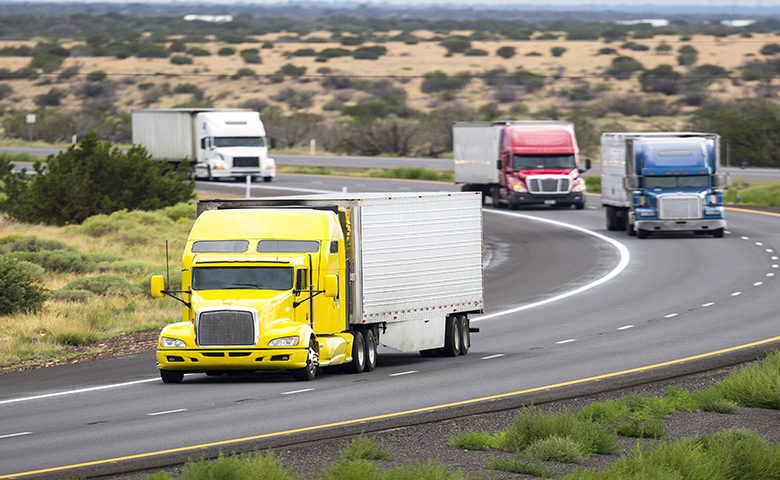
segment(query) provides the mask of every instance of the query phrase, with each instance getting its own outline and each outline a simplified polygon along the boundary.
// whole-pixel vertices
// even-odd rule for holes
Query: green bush
[[[583,446],[569,437],[554,435],[547,437],[538,439],[529,445],[524,454],[532,458],[544,461],[552,461],[566,463],[581,463],[587,458],[588,454]]]
[[[4,256],[0,256],[0,300],[0,315],[6,315],[25,312],[37,312],[41,310],[45,301],[49,295],[47,290],[39,286],[37,281],[29,274],[29,267],[24,266],[17,260]]]
[[[493,437],[488,432],[477,432],[470,430],[461,433],[449,435],[448,445],[454,448],[472,451],[477,451],[486,450],[494,447]]]
[[[514,57],[516,54],[516,48],[512,46],[503,46],[496,50],[496,55],[503,58],[508,59]]]
[[[9,252],[5,256],[14,260],[30,262],[39,265],[48,271],[57,272],[87,273],[95,270],[98,262],[116,260],[113,256],[102,254],[88,254],[72,251],[41,250],[43,251],[28,252],[24,251]]]
[[[99,274],[101,275],[78,278],[68,283],[65,288],[67,290],[85,290],[101,296],[112,295],[136,295],[141,293],[141,289],[137,285],[133,285],[124,278],[117,275],[107,274]]]
[[[256,453],[240,457],[235,455],[225,456],[221,454],[217,459],[211,460],[202,459],[185,464],[177,480],[255,480],[259,479],[268,480],[296,480],[301,477],[290,470],[283,467],[278,457],[271,453]],[[162,480],[167,477],[156,476],[154,480]],[[153,477],[145,477],[149,480]]]
[[[99,340],[99,336],[97,333],[90,331],[74,331],[72,332],[68,332],[60,333],[55,336],[55,342],[60,345],[73,346],[81,346],[93,344]]]
[[[523,458],[508,459],[495,457],[491,457],[486,463],[486,468],[493,470],[497,470],[502,471],[519,474],[537,476],[535,477],[550,478],[550,473],[541,466],[534,464]]]
[[[745,366],[734,372],[716,386],[718,391],[726,398],[748,407],[780,409],[780,352],[776,352],[766,357],[763,361]]]
[[[76,289],[69,289],[66,288],[62,289],[56,290],[51,293],[51,299],[61,301],[79,303],[84,303],[95,298],[96,295],[91,291]]]
[[[557,46],[551,48],[551,55],[554,57],[560,57],[568,50],[564,47]]]
[[[389,458],[392,454],[392,449],[383,442],[374,438],[366,437],[361,434],[357,437],[353,438],[341,451],[339,456],[351,460],[364,459],[375,460],[381,460]]]
[[[28,236],[16,234],[0,238],[0,253],[4,253],[18,251],[35,252],[45,250],[73,250],[73,248],[59,241],[55,240],[38,239],[36,236]]]
[[[177,65],[189,65],[194,63],[194,61],[192,57],[185,55],[173,55],[170,59],[170,63]]]
[[[424,74],[421,89],[422,93],[451,92],[458,91],[462,89],[470,82],[470,78],[466,76],[455,76],[451,77],[441,71],[435,71],[433,72]]]
[[[134,146],[124,151],[108,142],[100,141],[94,131],[90,131],[79,144],[48,158],[46,165],[37,161],[34,166],[36,174],[30,177],[21,173],[12,173],[4,176],[0,191],[5,196],[0,201],[0,209],[15,220],[28,223],[41,223],[61,225],[81,222],[92,215],[109,213],[123,209],[153,210],[190,200],[193,196],[194,182],[190,177],[190,167],[183,163],[176,168],[165,162],[154,162],[142,146]]]

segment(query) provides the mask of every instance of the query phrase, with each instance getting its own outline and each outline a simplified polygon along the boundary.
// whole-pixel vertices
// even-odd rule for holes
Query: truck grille
[[[250,312],[231,310],[218,310],[214,311],[201,312],[198,318],[196,336],[198,345],[203,346],[250,346],[255,344],[255,324],[253,316]]]
[[[701,218],[701,213],[702,209],[701,202],[701,198],[698,196],[663,195],[658,197],[659,219],[696,219]]]
[[[545,194],[553,194],[568,193],[570,189],[571,180],[568,176],[545,177],[540,177],[538,178],[530,178],[527,183],[530,193]]]
[[[259,157],[233,157],[233,167],[259,167]]]

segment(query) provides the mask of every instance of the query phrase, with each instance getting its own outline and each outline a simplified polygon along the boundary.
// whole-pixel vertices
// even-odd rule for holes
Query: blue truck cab
[[[629,234],[644,238],[655,232],[670,232],[688,231],[722,237],[726,226],[724,214],[722,182],[717,172],[719,161],[719,138],[716,134],[653,132],[643,133],[602,134],[602,178],[603,202],[607,210],[607,227],[610,231],[625,228]]]

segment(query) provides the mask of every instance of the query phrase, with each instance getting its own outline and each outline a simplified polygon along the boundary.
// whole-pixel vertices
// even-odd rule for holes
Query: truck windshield
[[[293,267],[271,267],[260,266],[256,267],[194,267],[192,274],[192,290],[252,289],[283,290],[290,290],[293,285]]]
[[[514,170],[533,169],[567,169],[576,168],[575,156],[573,154],[569,155],[513,155],[513,166]]]
[[[690,188],[709,188],[709,177],[705,175],[695,175],[693,176],[662,176],[664,177],[648,176],[644,176],[645,188],[652,189]]]
[[[214,145],[217,147],[261,147],[265,146],[264,137],[214,137]]]

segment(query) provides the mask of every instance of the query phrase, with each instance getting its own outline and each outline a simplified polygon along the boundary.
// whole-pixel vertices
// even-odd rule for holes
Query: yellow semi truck
[[[200,201],[197,219],[188,238],[182,258],[182,290],[169,290],[162,276],[152,277],[151,292],[154,297],[172,296],[182,303],[182,321],[162,328],[157,347],[157,360],[163,383],[180,383],[185,373],[219,374],[271,370],[289,370],[299,380],[314,380],[318,367],[337,366],[354,373],[375,369],[378,343],[402,352],[452,356],[467,354],[470,344],[469,314],[483,312],[481,194],[473,192],[441,193],[365,193]]]

